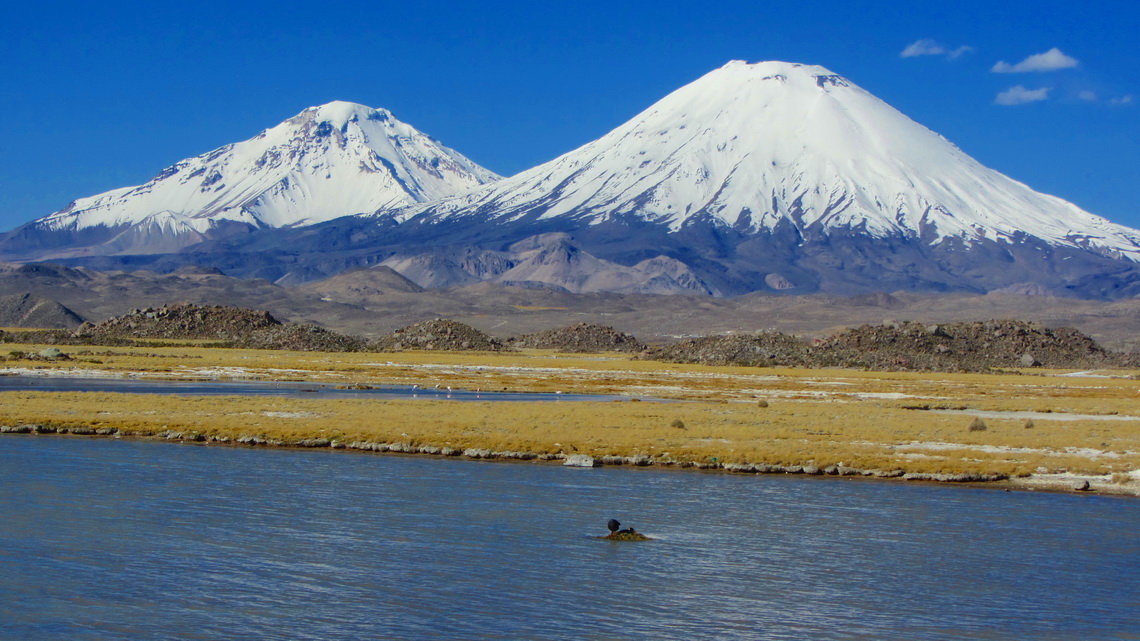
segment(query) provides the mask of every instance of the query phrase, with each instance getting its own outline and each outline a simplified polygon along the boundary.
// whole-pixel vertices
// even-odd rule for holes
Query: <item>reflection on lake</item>
[[[849,480],[613,468],[592,469],[347,453],[195,446],[93,438],[6,436],[0,439],[0,639],[661,639],[665,638],[866,639],[1135,639],[1140,626],[1140,511],[1135,500]],[[598,540],[611,516],[656,538],[642,544]]]

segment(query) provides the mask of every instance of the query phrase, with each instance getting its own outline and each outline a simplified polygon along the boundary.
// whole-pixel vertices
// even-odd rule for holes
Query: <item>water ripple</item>
[[[256,449],[184,447],[148,442],[16,436],[0,438],[0,638],[39,639],[515,639],[802,638],[881,639],[1135,638],[1140,621],[1136,592],[1138,511],[1134,502],[1100,497],[1007,493],[967,488],[606,468],[585,472],[554,466]],[[616,543],[595,538],[612,516],[655,537],[645,544]]]

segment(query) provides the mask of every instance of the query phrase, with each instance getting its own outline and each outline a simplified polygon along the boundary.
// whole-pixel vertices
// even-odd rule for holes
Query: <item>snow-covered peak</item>
[[[820,66],[773,61],[753,63],[733,61],[676,90],[603,137],[540,166],[461,197],[400,212],[400,220],[424,213],[437,216],[490,215],[504,221],[539,213],[541,218],[569,217],[593,224],[628,215],[678,230],[697,220],[711,220],[750,234],[791,224],[804,238],[851,231],[876,237],[920,238],[933,244],[953,237],[969,243],[981,240],[1012,240],[1025,233],[1055,244],[1082,247],[1106,254],[1140,260],[1140,232],[1116,225],[1055,197],[1042,194],[978,163],[944,138],[922,126],[840,75]]]
[[[36,224],[53,229],[132,225],[164,219],[177,219],[203,233],[224,220],[269,227],[312,224],[355,213],[389,209],[448,197],[500,178],[393,116],[390,112],[349,102],[337,101],[312,107],[246,141],[228,145],[198,157],[180,161],[141,186],[114,190],[97,196],[81,199]]]
[[[834,76],[835,74],[823,66],[781,61],[762,61],[753,63],[743,60],[731,60],[721,67],[708,73],[704,78],[723,76],[727,77],[728,74],[746,75],[750,77],[768,78],[778,76],[806,78],[813,78],[817,76]]]
[[[333,101],[325,104],[311,107],[304,110],[294,118],[301,119],[309,118],[319,122],[329,122],[339,127],[350,121],[361,120],[390,118],[392,116],[389,111],[370,107],[356,103],[344,101]]]

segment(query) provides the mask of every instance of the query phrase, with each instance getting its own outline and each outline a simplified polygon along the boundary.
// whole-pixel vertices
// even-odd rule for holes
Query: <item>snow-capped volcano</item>
[[[1058,245],[1084,248],[1109,256],[1140,260],[1140,232],[1109,222],[1060,199],[1040,193],[978,163],[954,145],[842,77],[822,67],[781,62],[747,63],[735,60],[672,93],[605,136],[556,159],[468,195],[399,212],[400,221],[418,217],[489,217],[502,224],[517,220],[573,219],[579,223],[596,224],[626,217],[664,226],[674,233],[698,221],[712,222],[745,234],[767,233],[790,225],[802,240],[851,231],[874,238],[915,238],[932,244],[956,238],[968,244],[983,240],[1013,242],[1027,235]]]
[[[23,261],[52,259],[105,267],[149,267],[161,271],[192,263],[291,284],[315,281],[353,267],[387,265],[424,287],[452,287],[483,281],[577,292],[664,293],[735,295],[758,291],[853,293],[876,291],[1032,291],[1106,298],[1140,296],[1140,232],[1115,224],[986,168],[945,139],[824,67],[780,62],[732,62],[680,88],[603,137],[535,168],[502,180],[381,111],[340,102],[313,108],[255,138],[176,165],[146,185],[79,201],[64,211],[0,237],[0,259]]]
[[[206,233],[226,223],[243,223],[256,228],[307,225],[354,213],[379,211],[448,197],[500,178],[385,111],[347,102],[334,102],[308,109],[246,141],[227,145],[195,158],[179,161],[142,186],[123,188],[76,201],[63,210],[32,223],[40,230],[75,231],[98,227],[120,231],[98,253],[154,253],[198,242]]]

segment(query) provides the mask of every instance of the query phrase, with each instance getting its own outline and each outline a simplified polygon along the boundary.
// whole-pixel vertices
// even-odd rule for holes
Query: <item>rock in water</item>
[[[566,458],[563,464],[564,466],[583,467],[591,468],[597,466],[596,460],[591,456],[583,454],[575,454]]]

